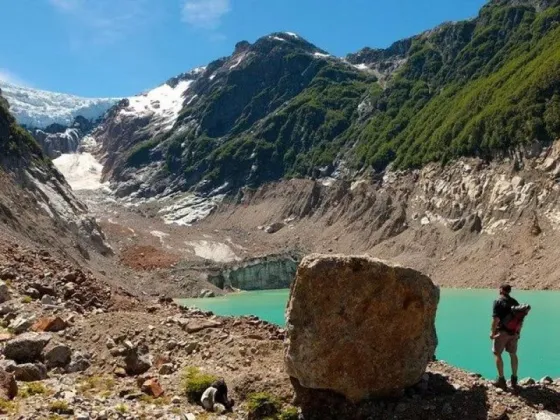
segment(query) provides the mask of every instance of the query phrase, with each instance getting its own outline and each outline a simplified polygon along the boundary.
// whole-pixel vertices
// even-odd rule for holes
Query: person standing
[[[493,343],[492,348],[498,373],[498,379],[493,383],[498,388],[506,389],[507,385],[504,373],[504,364],[502,354],[504,350],[508,352],[510,356],[512,373],[511,380],[512,387],[517,387],[518,381],[518,370],[519,360],[517,354],[519,335],[521,324],[516,328],[512,329],[508,328],[509,321],[512,317],[512,308],[519,306],[519,303],[510,295],[512,289],[510,285],[504,284],[499,289],[500,297],[494,301],[493,308],[492,323],[490,337]]]

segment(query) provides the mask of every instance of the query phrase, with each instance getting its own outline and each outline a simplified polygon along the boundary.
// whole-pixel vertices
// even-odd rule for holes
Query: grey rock
[[[14,373],[16,380],[24,382],[32,382],[39,381],[43,380],[47,378],[47,370],[46,366],[41,363],[25,363],[10,367],[10,371]]]
[[[10,268],[6,268],[0,271],[0,279],[3,280],[13,280],[17,278],[17,273],[14,269]]]
[[[57,344],[50,342],[46,347],[43,352],[45,361],[48,368],[51,369],[57,367],[66,367],[70,363],[72,354],[71,348],[66,345],[62,344]]]
[[[172,364],[163,364],[159,369],[158,373],[162,375],[169,375],[173,373],[174,372],[174,368]]]
[[[274,223],[264,228],[264,230],[266,233],[273,234],[284,228],[286,226],[285,223],[281,222],[276,222],[278,223]]]
[[[4,281],[0,281],[0,303],[3,303],[9,300],[10,300],[11,296],[10,291],[8,286]]]
[[[184,419],[187,420],[196,420],[196,416],[195,415],[191,413],[188,413],[184,415]]]
[[[549,376],[546,376],[542,378],[541,379],[539,382],[540,384],[544,384],[548,385],[553,383],[553,379]]]
[[[26,295],[34,299],[39,299],[41,296],[40,292],[37,289],[30,287],[25,290],[25,295]]]
[[[552,413],[553,412],[543,411],[536,414],[536,420],[560,420],[560,415]]]
[[[31,314],[20,314],[10,323],[10,327],[17,335],[26,331],[32,326],[36,319],[35,315]]]
[[[108,349],[112,349],[116,347],[116,343],[115,342],[111,337],[108,337],[106,341],[106,345]]]
[[[535,385],[536,383],[534,379],[529,377],[530,378],[525,378],[520,381],[520,385],[524,386],[528,386]]]
[[[190,342],[185,345],[185,352],[188,354],[190,354],[199,349],[199,345],[200,346],[198,342]]]
[[[89,358],[85,355],[79,352],[75,352],[72,356],[71,361],[67,368],[67,372],[71,373],[82,372],[88,369],[91,365]]]
[[[41,303],[44,305],[55,305],[55,302],[52,296],[48,295],[43,295],[43,297],[41,299]]]
[[[39,359],[43,350],[52,338],[51,334],[43,333],[25,333],[7,342],[4,351],[4,356],[19,363],[28,363],[33,362]]]
[[[14,314],[16,313],[18,309],[17,305],[13,302],[6,302],[0,305],[0,316],[4,316],[10,314]]]

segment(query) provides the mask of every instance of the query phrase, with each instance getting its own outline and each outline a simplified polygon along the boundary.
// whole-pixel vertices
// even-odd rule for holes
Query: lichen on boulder
[[[439,296],[439,288],[426,276],[412,269],[389,264],[367,256],[310,255],[301,262],[291,290],[286,316],[287,330],[285,365],[299,395],[313,390],[332,391],[355,403],[368,398],[392,396],[417,383],[421,378],[429,362],[434,356],[437,343],[435,319]]]

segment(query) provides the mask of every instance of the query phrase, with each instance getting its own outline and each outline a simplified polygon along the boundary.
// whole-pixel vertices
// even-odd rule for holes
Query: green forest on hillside
[[[354,129],[361,141],[355,155],[360,163],[382,169],[392,161],[400,168],[417,167],[431,161],[444,161],[464,155],[474,155],[489,158],[514,146],[533,141],[549,142],[560,136],[560,7],[550,8],[537,14],[532,7],[491,5],[483,8],[476,25],[466,22],[442,28],[438,34],[414,42],[408,63],[395,78],[390,89],[371,99],[376,109],[368,123]],[[441,51],[450,47],[458,49],[458,53],[445,61]],[[444,35],[456,33],[451,46]],[[461,46],[465,39],[461,35],[473,32],[469,40]]]
[[[226,183],[229,187],[254,186],[285,177],[317,176],[330,173],[341,160],[354,169],[370,168],[381,172],[391,163],[397,168],[416,168],[433,161],[444,163],[461,156],[478,156],[486,159],[506,155],[514,148],[537,140],[544,145],[560,137],[560,0],[551,0],[541,9],[543,3],[530,0],[493,0],[482,8],[476,19],[446,24],[399,44],[399,48],[373,51],[380,63],[401,57],[407,60],[382,86],[373,74],[359,70],[350,64],[332,57],[317,58],[316,47],[302,40],[273,42],[266,36],[251,46],[251,55],[233,70],[217,74],[216,81],[195,83],[198,99],[183,109],[177,130],[135,146],[129,156],[128,165],[141,166],[157,153],[166,161],[166,170],[188,187],[197,185],[207,190]],[[223,59],[209,65],[218,70],[228,59]]]

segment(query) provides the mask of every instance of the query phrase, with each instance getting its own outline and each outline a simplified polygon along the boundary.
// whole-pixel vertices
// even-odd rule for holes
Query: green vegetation
[[[49,410],[54,413],[61,414],[71,414],[72,412],[67,402],[63,400],[56,400],[51,402],[49,406]]]
[[[116,386],[116,382],[114,378],[109,376],[94,376],[96,375],[85,378],[77,387],[78,391],[84,394],[88,395],[92,395],[96,394],[104,397],[108,397],[112,395],[112,392]]]
[[[200,372],[200,369],[193,367],[187,367],[182,374],[182,383],[184,392],[188,399],[192,403],[199,403],[202,395],[206,389],[212,385],[218,378],[214,376]]]
[[[22,398],[26,398],[37,395],[41,395],[50,393],[50,390],[41,382],[29,382],[19,390],[18,396]]]
[[[284,409],[283,409],[279,415],[279,420],[298,420],[299,416],[298,409],[294,407],[288,407]]]
[[[158,398],[145,394],[140,397],[140,401],[144,402],[142,403],[150,404],[158,406],[166,406],[170,404],[171,402],[171,398],[167,396],[163,396]]]
[[[128,406],[122,403],[121,403],[116,406],[115,407],[115,411],[116,411],[121,414],[126,414],[129,410]]]
[[[462,23],[445,27],[437,35],[414,41],[409,60],[393,81],[391,87],[378,97],[372,99],[375,110],[368,122],[353,131],[360,141],[356,152],[357,166],[370,165],[377,169],[382,169],[393,160],[398,168],[418,167],[430,161],[446,161],[464,155],[476,155],[488,159],[498,154],[505,154],[512,148],[537,140],[545,144],[560,136],[560,48],[560,7],[554,7],[537,14],[532,7],[492,4],[484,7],[476,23]],[[447,41],[456,30],[470,36]],[[445,50],[458,52],[448,57],[441,52]]]
[[[45,164],[47,161],[44,157],[40,147],[33,138],[29,132],[17,124],[15,120],[8,110],[7,103],[4,99],[0,97],[0,126],[0,157],[3,159],[18,159],[31,160]]]
[[[247,397],[247,402],[249,417],[255,419],[277,419],[281,409],[281,403],[273,396],[263,392],[251,394]]]
[[[245,186],[253,188],[265,182],[285,177],[317,176],[330,173],[342,159],[355,169],[369,168],[382,172],[390,163],[399,168],[415,168],[434,161],[445,163],[460,156],[478,156],[485,159],[506,155],[514,149],[536,141],[546,145],[560,136],[560,1],[548,1],[549,7],[538,12],[531,1],[515,2],[505,0],[489,2],[474,20],[447,24],[372,55],[381,69],[398,61],[403,64],[381,86],[375,77],[338,60],[314,58],[307,43],[278,45],[261,38],[252,48],[253,54],[226,77],[203,88],[194,102],[183,109],[179,118],[182,129],[137,145],[130,153],[128,165],[143,165],[156,154],[165,159],[167,173],[187,187],[197,186],[202,190],[211,190],[227,182],[230,188]],[[223,62],[211,64],[217,69]]]
[[[9,414],[14,414],[17,410],[17,405],[15,402],[2,399],[0,399],[0,414],[5,415],[3,414],[11,415]]]
[[[26,295],[22,297],[21,302],[25,304],[31,303],[33,301],[32,297],[31,297],[27,295]]]

